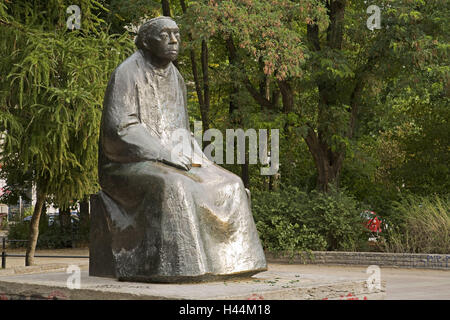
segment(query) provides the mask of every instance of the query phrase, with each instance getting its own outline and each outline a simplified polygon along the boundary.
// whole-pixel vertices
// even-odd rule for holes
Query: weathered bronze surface
[[[176,130],[183,129],[190,133],[186,105],[186,88],[182,77],[172,62],[177,58],[180,40],[178,27],[171,18],[160,17],[147,22],[140,28],[136,42],[138,50],[121,64],[112,74],[105,95],[99,145],[99,178],[102,191],[91,199],[91,216],[90,275],[113,277],[126,281],[165,282],[208,281],[222,278],[250,275],[266,269],[266,261],[251,212],[249,199],[241,178],[204,158],[200,166],[192,166],[192,157],[173,153],[174,143],[173,135]],[[195,144],[195,139],[189,134],[190,143]]]

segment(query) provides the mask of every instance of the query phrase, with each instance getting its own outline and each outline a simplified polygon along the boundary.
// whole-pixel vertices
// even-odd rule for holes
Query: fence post
[[[6,239],[4,236],[2,239],[2,257],[1,260],[2,258],[1,266],[2,264],[2,269],[5,269],[6,267]]]

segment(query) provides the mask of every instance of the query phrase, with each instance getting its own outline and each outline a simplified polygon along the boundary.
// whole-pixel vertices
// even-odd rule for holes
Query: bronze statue
[[[248,195],[241,178],[204,158],[200,167],[192,165],[192,157],[181,154],[173,154],[173,135],[176,130],[184,129],[190,132],[186,104],[186,89],[183,78],[172,62],[178,57],[180,38],[179,29],[174,21],[166,16],[150,20],[141,26],[136,39],[137,51],[128,58],[113,72],[106,91],[101,126],[99,146],[99,179],[102,190],[92,198],[91,218],[90,275],[114,277],[126,281],[167,282],[203,281],[233,276],[247,276],[266,270],[266,261],[251,212]],[[194,145],[196,139],[189,135]]]

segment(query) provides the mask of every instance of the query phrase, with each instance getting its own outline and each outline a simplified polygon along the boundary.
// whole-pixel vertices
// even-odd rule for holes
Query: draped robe
[[[241,179],[236,175],[203,158],[202,167],[192,167],[188,172],[167,163],[173,146],[171,140],[173,132],[180,128],[189,129],[186,101],[186,88],[182,77],[171,62],[166,69],[156,68],[146,59],[141,51],[136,51],[113,72],[105,96],[100,135],[99,152],[99,179],[102,190],[99,195],[106,212],[116,276],[121,280],[175,282],[197,280],[201,281],[223,276],[253,274],[266,269],[266,261],[251,212],[250,201]]]

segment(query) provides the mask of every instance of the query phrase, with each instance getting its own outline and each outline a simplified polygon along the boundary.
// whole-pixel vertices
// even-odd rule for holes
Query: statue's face
[[[175,22],[171,20],[167,19],[162,19],[154,23],[153,31],[150,34],[146,40],[146,47],[149,52],[160,59],[172,61],[176,60],[179,52],[180,36],[179,29]]]

